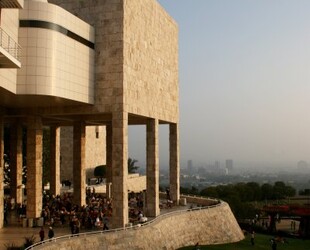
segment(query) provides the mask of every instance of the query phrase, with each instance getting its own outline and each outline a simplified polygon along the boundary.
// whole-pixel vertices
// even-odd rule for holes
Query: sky
[[[192,160],[194,166],[212,163],[219,160],[223,166],[226,159],[232,159],[236,162],[245,162],[249,163],[260,162],[281,165],[289,164],[295,167],[298,161],[303,160],[310,162],[310,13],[310,1],[305,0],[157,0],[179,25],[179,74],[180,96],[180,159],[181,167],[186,167],[188,160]],[[143,165],[145,161],[145,136],[130,136],[144,128],[129,128],[129,154]],[[160,126],[160,166],[168,166],[168,126]]]

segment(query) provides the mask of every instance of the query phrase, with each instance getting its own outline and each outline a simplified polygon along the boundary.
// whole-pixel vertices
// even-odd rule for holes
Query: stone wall
[[[178,108],[179,97],[178,88],[178,29],[175,22],[160,5],[156,0],[124,0],[124,77],[125,101],[128,105],[128,112],[149,117],[155,117],[161,120],[177,122],[179,113]]]
[[[127,188],[132,192],[137,192],[135,193],[142,192],[140,191],[146,190],[146,176],[141,176],[138,174],[130,174],[128,175]]]
[[[87,0],[50,0],[49,2],[59,5],[95,27],[95,102],[93,112],[106,113],[124,111],[132,114],[155,118],[168,122],[178,122],[179,113],[178,66],[178,29],[176,24],[156,0]]]
[[[241,241],[244,237],[243,234],[227,203],[223,202],[217,206],[205,209],[177,212],[164,215],[160,217],[154,222],[139,228],[130,229],[121,231],[94,235],[81,235],[68,240],[60,240],[52,244],[48,244],[40,249],[51,250],[58,249],[81,250],[86,248],[90,250],[95,249],[166,249],[175,249],[189,245],[195,245],[198,241],[200,245],[218,244]]]

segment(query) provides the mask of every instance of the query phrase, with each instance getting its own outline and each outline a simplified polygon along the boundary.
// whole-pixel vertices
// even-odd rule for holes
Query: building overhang
[[[24,4],[24,0],[0,0],[0,8],[23,8]]]

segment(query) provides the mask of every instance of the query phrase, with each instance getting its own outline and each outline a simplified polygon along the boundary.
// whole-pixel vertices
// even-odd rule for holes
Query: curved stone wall
[[[164,215],[148,225],[131,229],[114,232],[91,235],[87,234],[77,237],[73,237],[69,239],[59,239],[54,243],[46,244],[38,249],[53,250],[64,249],[68,250],[117,249],[176,249],[184,246],[196,244],[198,242],[202,245],[235,242],[242,240],[244,236],[228,204],[223,202],[214,207],[187,211],[180,211]]]

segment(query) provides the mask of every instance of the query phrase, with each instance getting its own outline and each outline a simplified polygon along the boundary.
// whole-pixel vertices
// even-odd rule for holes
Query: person
[[[76,227],[75,220],[75,216],[73,216],[73,218],[71,220],[69,225],[71,230],[71,233],[74,234],[76,233]]]
[[[52,227],[49,227],[48,235],[49,239],[52,239],[54,236],[54,231]]]
[[[170,189],[168,188],[166,188],[166,198],[167,200],[171,200],[170,193]]]
[[[41,241],[44,241],[45,233],[43,226],[42,226],[39,232],[39,236]]]
[[[80,222],[78,218],[76,218],[75,224],[76,226],[75,233],[78,234],[80,233]]]
[[[7,221],[8,211],[8,205],[5,199],[4,206],[4,225],[8,225],[8,219]]]
[[[254,246],[254,242],[255,234],[254,229],[251,233],[251,245]]]
[[[200,250],[199,243],[198,241],[195,245],[193,250]]]
[[[142,212],[140,211],[139,210],[138,219],[139,223],[144,223],[148,221],[148,218],[144,216]]]
[[[106,215],[104,213],[103,220],[103,230],[109,230],[108,225],[107,227],[108,221],[108,219]]]
[[[271,248],[272,250],[276,250],[277,248],[277,243],[275,239],[273,239],[275,238],[271,239]]]

